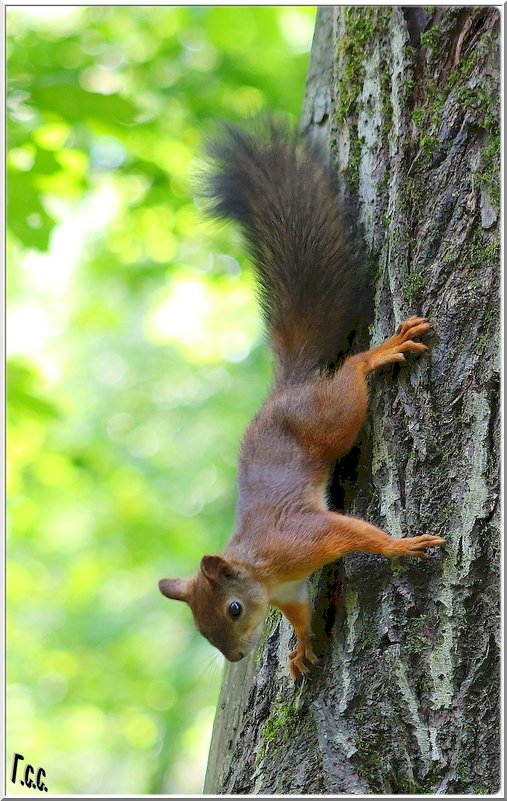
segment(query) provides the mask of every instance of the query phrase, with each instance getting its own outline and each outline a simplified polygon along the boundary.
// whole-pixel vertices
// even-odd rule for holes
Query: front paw
[[[434,547],[444,546],[445,542],[440,536],[424,535],[396,540],[394,556],[409,556],[421,558],[427,558],[426,549]]]
[[[314,666],[318,662],[318,658],[313,651],[310,643],[298,643],[298,647],[289,654],[289,668],[291,676],[294,681],[301,675],[308,674],[311,669],[308,665],[307,662]]]

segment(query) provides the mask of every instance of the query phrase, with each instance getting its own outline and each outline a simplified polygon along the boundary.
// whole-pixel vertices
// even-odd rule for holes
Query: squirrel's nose
[[[244,652],[240,651],[237,651],[230,654],[226,657],[229,661],[234,662],[240,661],[244,656]]]

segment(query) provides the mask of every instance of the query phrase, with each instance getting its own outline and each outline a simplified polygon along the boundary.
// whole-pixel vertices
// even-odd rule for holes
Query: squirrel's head
[[[209,555],[202,558],[199,570],[195,576],[189,579],[162,579],[159,583],[159,590],[168,598],[186,602],[191,608],[197,629],[231,662],[239,661],[255,647],[260,637],[263,622],[268,611],[269,603],[266,588],[252,577],[244,566],[217,555]]]

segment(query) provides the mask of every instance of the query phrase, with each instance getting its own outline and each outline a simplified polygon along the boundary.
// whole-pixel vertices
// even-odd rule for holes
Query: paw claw
[[[445,540],[438,536],[430,535],[421,535],[415,537],[402,539],[397,541],[396,551],[398,556],[412,556],[427,560],[428,556],[426,550],[430,548],[445,546]]]
[[[409,351],[414,352],[423,352],[429,350],[428,346],[423,343],[412,341],[414,340],[408,340],[404,342],[399,346],[401,352]]]
[[[397,362],[402,363],[406,361],[402,354],[406,352],[410,352],[421,353],[429,350],[428,346],[423,343],[414,341],[414,337],[417,337],[429,331],[432,327],[427,318],[422,317],[412,316],[402,322],[393,336],[388,339],[381,345],[373,349],[371,352],[369,369],[375,369],[385,364],[389,364]]]
[[[404,334],[410,329],[423,324],[427,324],[428,328],[431,327],[429,323],[427,318],[417,316],[413,315],[405,320],[399,325],[396,334]]]
[[[310,673],[311,669],[305,662],[305,660],[314,666],[318,661],[318,657],[314,653],[309,643],[304,645],[298,645],[297,649],[289,653],[289,668],[291,676],[294,681],[301,675],[305,675]]]

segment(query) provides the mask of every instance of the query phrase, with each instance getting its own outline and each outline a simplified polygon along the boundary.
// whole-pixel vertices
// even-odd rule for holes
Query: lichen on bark
[[[427,532],[444,535],[448,547],[422,564],[357,553],[323,570],[312,579],[319,666],[301,685],[292,686],[286,663],[292,632],[277,612],[270,615],[260,649],[250,660],[227,667],[215,724],[205,791],[223,793],[495,793],[499,786],[499,283],[499,15],[496,7],[323,7],[319,9],[302,122],[304,132],[326,144],[346,195],[355,197],[376,280],[374,320],[369,333],[372,344],[382,340],[409,313],[423,313],[435,324],[431,353],[411,365],[376,377],[370,387],[370,409],[359,462],[339,471],[348,511],[371,521],[398,537]]]

